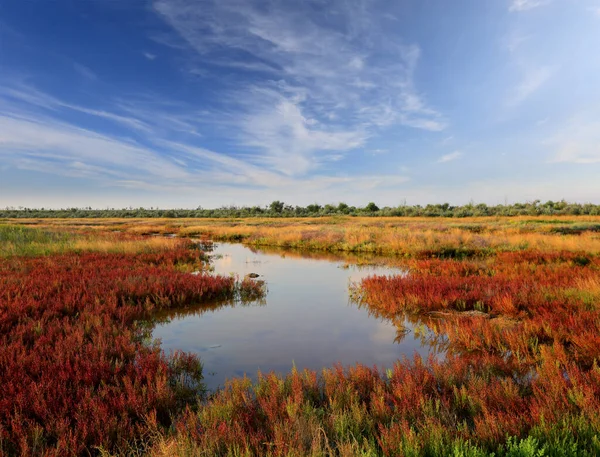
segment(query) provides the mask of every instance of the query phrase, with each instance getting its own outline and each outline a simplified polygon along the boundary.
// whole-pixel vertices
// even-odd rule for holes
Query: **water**
[[[339,363],[345,366],[360,363],[382,369],[391,367],[396,360],[404,355],[412,357],[415,351],[426,358],[433,350],[422,342],[422,329],[415,329],[406,319],[395,323],[385,319],[377,318],[365,308],[359,308],[349,300],[349,282],[374,274],[404,274],[403,270],[380,266],[359,267],[348,266],[347,262],[366,261],[362,258],[279,251],[271,252],[251,250],[241,244],[217,244],[213,253],[215,273],[227,275],[256,273],[267,283],[268,292],[263,302],[247,305],[224,303],[211,306],[204,305],[170,313],[168,322],[157,325],[152,335],[161,340],[164,351],[178,349],[199,354],[204,366],[205,379],[208,389],[214,389],[223,385],[226,379],[246,374],[255,380],[257,371],[287,373],[294,364],[299,369],[307,368],[317,370]]]

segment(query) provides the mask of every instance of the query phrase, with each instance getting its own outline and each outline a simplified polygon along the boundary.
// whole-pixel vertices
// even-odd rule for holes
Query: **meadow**
[[[333,217],[296,219],[24,219],[0,221],[0,386],[0,451],[6,455],[307,456],[600,456],[600,216],[440,218]],[[364,365],[325,367],[321,373],[294,370],[287,374],[262,374],[255,383],[245,378],[231,380],[225,388],[209,395],[203,391],[201,361],[188,354],[167,355],[149,341],[147,317],[157,310],[202,303],[208,306],[244,293],[260,297],[260,284],[190,272],[206,269],[207,258],[193,238],[243,242],[249,245],[325,252],[374,253],[383,261],[408,269],[408,276],[371,276],[348,291],[356,304],[390,321],[402,316],[426,323],[447,355],[443,360],[403,359],[385,373]]]

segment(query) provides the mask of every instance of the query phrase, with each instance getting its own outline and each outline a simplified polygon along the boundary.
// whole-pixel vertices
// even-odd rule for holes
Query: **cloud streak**
[[[211,77],[207,64],[262,74],[250,83],[236,81],[228,99],[233,110],[242,114],[228,120],[240,128],[239,139],[242,145],[254,149],[263,165],[289,175],[302,175],[319,167],[331,150],[341,154],[363,145],[372,133],[398,125],[428,131],[440,131],[446,128],[447,121],[441,113],[429,106],[415,84],[415,72],[422,52],[416,44],[406,44],[398,37],[385,36],[379,29],[382,20],[390,20],[372,10],[370,2],[353,0],[349,2],[336,1],[326,9],[336,14],[326,25],[317,6],[301,2],[294,3],[275,1],[267,5],[254,1],[228,0],[158,0],[154,2],[154,10],[195,51],[201,75]]]
[[[514,12],[521,12],[531,10],[550,3],[550,0],[512,0],[509,7],[509,11]]]
[[[549,66],[541,66],[534,68],[530,68],[526,70],[522,79],[516,87],[511,91],[512,93],[508,100],[508,106],[515,106],[520,104],[541,88],[552,76],[554,69]]]
[[[407,182],[407,177],[394,175],[338,176],[316,175],[297,178],[288,173],[268,170],[260,164],[261,160],[278,160],[278,156],[241,158],[201,147],[189,141],[174,141],[154,130],[145,136],[149,146],[130,139],[88,129],[57,119],[60,110],[74,106],[30,87],[28,91],[6,88],[0,92],[0,106],[4,107],[0,119],[0,159],[5,167],[38,172],[71,178],[94,180],[104,186],[156,192],[181,193],[213,193],[217,191],[234,195],[242,189],[256,196],[260,190],[275,191],[282,195],[294,189],[309,189],[313,199],[318,196],[312,192],[349,190],[353,187],[363,189],[385,188]],[[293,105],[283,106],[280,118],[275,120],[281,123],[273,125],[268,117],[248,130],[256,132],[256,142],[269,141],[270,129],[291,129],[293,139],[306,143],[303,147],[309,150],[318,146],[322,150],[335,151],[348,148],[351,142],[358,144],[362,139],[353,137],[343,132],[330,132],[313,128],[310,119],[303,118]],[[92,116],[121,120],[118,116],[104,110],[76,107],[78,111],[88,113]],[[142,119],[131,117],[125,124],[132,128],[137,124],[146,125]],[[154,110],[153,115],[159,119],[169,119],[172,114]],[[147,114],[145,110],[140,109],[139,113]],[[283,168],[284,155],[280,157]],[[178,120],[185,125],[188,121]],[[129,106],[122,100],[121,105]]]
[[[74,63],[73,65],[75,70],[82,76],[86,79],[90,80],[91,81],[95,81],[99,78],[98,77],[95,72],[94,72],[89,68],[83,65],[78,63]]]
[[[437,161],[437,163],[445,163],[456,160],[463,156],[463,153],[459,151],[454,151],[454,152],[441,156]]]
[[[8,86],[0,89],[0,97],[3,97],[5,102],[20,102],[30,106],[40,107],[55,112],[62,109],[70,110],[109,120],[115,123],[120,124],[128,128],[135,129],[147,133],[151,132],[151,127],[147,124],[137,119],[102,110],[88,108],[75,104],[65,102],[42,92],[31,86],[19,84],[15,86]]]
[[[546,141],[546,144],[553,148],[555,151],[549,162],[553,163],[592,164],[600,164],[600,123],[598,116],[591,116],[583,114],[572,119],[563,127],[559,129],[551,138]]]

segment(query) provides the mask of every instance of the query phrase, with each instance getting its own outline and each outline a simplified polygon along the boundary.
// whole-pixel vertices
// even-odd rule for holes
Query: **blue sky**
[[[381,205],[484,202],[493,203],[554,199],[600,203],[600,0],[383,0],[268,0],[127,0],[10,0],[0,3],[0,206],[183,207],[266,204],[277,198],[291,204],[347,202],[359,206],[373,200]]]

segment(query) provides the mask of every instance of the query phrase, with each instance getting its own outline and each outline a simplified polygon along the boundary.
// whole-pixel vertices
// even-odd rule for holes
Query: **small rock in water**
[[[247,278],[255,279],[253,278],[258,278],[260,275],[256,273],[250,273],[245,276]]]

